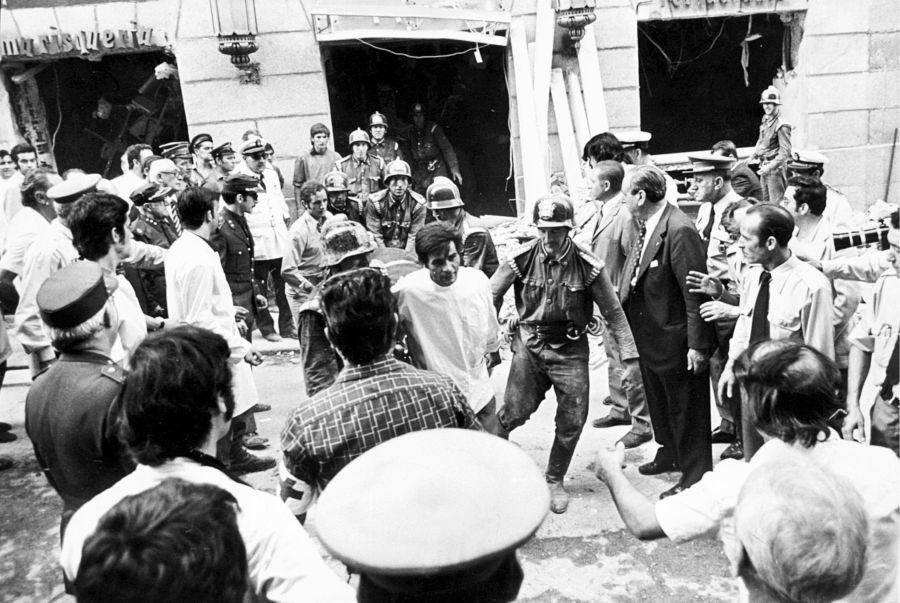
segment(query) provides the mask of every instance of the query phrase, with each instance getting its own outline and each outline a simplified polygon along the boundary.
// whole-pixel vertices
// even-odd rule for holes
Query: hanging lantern
[[[573,48],[577,51],[581,40],[585,33],[585,28],[593,23],[596,19],[595,9],[597,0],[556,0],[556,19],[557,25],[567,30],[568,36]]]
[[[239,69],[246,70],[252,69],[249,55],[257,51],[259,47],[256,41],[258,29],[255,0],[210,0],[210,7],[214,29],[218,39],[218,48],[221,53],[229,56],[232,64]]]

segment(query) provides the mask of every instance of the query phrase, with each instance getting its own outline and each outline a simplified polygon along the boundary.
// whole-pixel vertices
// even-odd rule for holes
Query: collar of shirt
[[[773,280],[785,277],[799,265],[803,262],[800,260],[792,253],[787,260],[770,271]]]
[[[543,242],[539,243],[541,257],[541,261],[547,263],[557,263],[563,266],[567,266],[570,255],[573,253],[574,246],[570,239],[567,237],[564,242],[565,247],[561,253],[556,256],[552,256],[549,254],[544,246]]]
[[[742,197],[732,189],[725,195],[712,205],[713,212],[715,213],[717,220],[720,220],[722,215],[729,205],[736,201],[740,201]]]
[[[328,154],[329,153],[329,149],[326,145],[326,147],[322,152],[316,151],[315,147],[311,147],[309,153],[312,156],[323,156]]]
[[[51,227],[59,234],[60,234],[70,241],[74,239],[71,230],[60,221],[59,218],[55,218],[51,223]]]
[[[359,380],[378,375],[390,372],[400,366],[401,368],[404,364],[394,358],[392,353],[387,353],[369,364],[361,365],[346,365],[335,380],[335,384]]]
[[[358,166],[363,164],[368,165],[369,163],[369,155],[367,154],[364,159],[361,160],[356,158],[357,157],[352,157],[353,163]]]
[[[646,249],[652,234],[655,230],[666,208],[662,207],[648,219],[647,219],[645,224],[646,228],[643,245],[642,255]]]

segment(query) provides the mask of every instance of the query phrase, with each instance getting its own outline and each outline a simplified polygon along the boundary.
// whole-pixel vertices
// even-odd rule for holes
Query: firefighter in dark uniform
[[[497,269],[499,262],[495,246],[490,233],[480,220],[466,211],[457,186],[450,179],[438,176],[426,191],[428,209],[432,211],[436,219],[445,223],[459,232],[462,239],[463,247],[461,254],[462,265],[482,270],[489,279]]]
[[[387,166],[385,180],[388,188],[371,195],[365,207],[365,226],[374,235],[377,246],[405,249],[413,254],[416,233],[425,225],[426,212],[426,200],[411,189],[411,173],[409,164],[402,160],[396,160]]]
[[[462,176],[460,172],[457,157],[453,148],[440,126],[432,122],[426,120],[424,106],[420,103],[416,103],[413,108],[413,127],[410,131],[410,145],[412,157],[413,179],[416,185],[416,191],[424,195],[428,187],[436,176],[452,177],[458,184],[462,184]]]
[[[355,199],[349,198],[348,177],[342,172],[336,169],[326,174],[324,178],[324,184],[327,196],[327,210],[334,215],[341,214],[346,215],[348,219],[362,224],[364,221],[364,207]]]
[[[168,211],[167,198],[171,193],[171,189],[148,182],[134,191],[130,198],[137,211],[137,215],[130,227],[135,240],[167,249],[179,236]],[[166,317],[166,285],[163,269],[137,269],[148,310],[147,314],[152,316]]]
[[[62,536],[69,519],[80,506],[115,483],[131,471],[132,465],[118,442],[115,431],[115,401],[124,383],[125,371],[109,358],[119,319],[110,298],[118,283],[114,277],[105,275],[96,262],[78,261],[63,268],[48,278],[38,291],[36,299],[41,317],[48,330],[53,346],[59,354],[58,360],[36,377],[27,395],[25,409],[25,428],[34,448],[36,458],[47,479],[63,500],[61,531]]]
[[[245,337],[250,340],[256,314],[256,303],[257,289],[253,271],[254,243],[245,215],[253,211],[257,201],[258,192],[262,190],[258,178],[242,173],[237,173],[228,176],[225,180],[222,192],[223,205],[219,215],[219,232],[214,245],[219,253],[225,275],[231,291],[234,306],[245,309],[246,314],[242,317],[246,325]]]
[[[351,153],[336,163],[336,169],[344,173],[347,177],[348,191],[349,198],[356,201],[362,211],[369,195],[382,189],[385,167],[385,162],[377,155],[370,152],[371,144],[368,133],[360,129],[356,129],[349,135],[349,142]]]
[[[589,381],[587,328],[592,321],[593,303],[597,306],[620,350],[624,368],[623,382],[628,386],[640,382],[637,349],[624,312],[602,261],[569,237],[573,224],[573,210],[570,200],[564,194],[542,197],[534,206],[534,222],[541,236],[513,250],[491,279],[491,291],[498,308],[509,286],[514,286],[516,317],[511,321],[510,330],[518,329],[511,346],[513,354],[505,395],[505,402],[497,417],[501,426],[507,433],[526,422],[543,400],[547,390],[553,385],[557,401],[555,438],[550,453],[546,476],[551,496],[551,510],[556,513],[564,513],[569,502],[563,481],[588,414]]]
[[[394,139],[386,136],[388,129],[388,123],[386,117],[379,112],[375,112],[370,116],[369,125],[369,129],[371,136],[371,144],[370,153],[377,155],[384,161],[386,166],[396,159],[404,159],[398,142]]]

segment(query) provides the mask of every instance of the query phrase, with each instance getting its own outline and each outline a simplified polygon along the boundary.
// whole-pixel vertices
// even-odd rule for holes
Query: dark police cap
[[[132,203],[136,206],[142,206],[147,203],[150,203],[162,200],[166,197],[171,190],[169,187],[161,187],[154,183],[145,183],[133,191],[130,196]]]
[[[212,149],[211,153],[214,158],[220,158],[229,155],[236,154],[230,142],[226,142],[220,145],[219,145]]]
[[[223,193],[238,194],[243,194],[249,192],[260,192],[263,190],[260,186],[260,182],[259,178],[247,174],[237,173],[226,177],[223,189]]]
[[[688,157],[692,164],[691,173],[703,173],[719,171],[729,171],[734,168],[736,162],[733,158],[709,153],[701,153],[703,154],[689,155]]]
[[[190,149],[195,151],[203,142],[213,142],[212,136],[207,133],[200,133],[192,138],[189,145]]]
[[[105,275],[98,264],[88,261],[77,261],[63,268],[49,277],[39,289],[36,298],[42,320],[51,328],[64,329],[73,328],[83,323],[95,315],[103,308],[110,296],[117,287],[117,283],[114,277]]]
[[[160,154],[165,158],[172,159],[186,157],[191,157],[190,148],[190,144],[186,141],[177,141],[175,142],[166,143],[159,146]]]
[[[97,190],[97,186],[101,179],[100,174],[83,174],[77,173],[72,175],[67,179],[62,181],[54,185],[47,190],[47,197],[58,203],[63,204],[73,203],[83,195]]]

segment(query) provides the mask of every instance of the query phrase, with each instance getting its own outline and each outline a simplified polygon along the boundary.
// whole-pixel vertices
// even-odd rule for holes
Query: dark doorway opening
[[[154,68],[164,62],[176,65],[173,57],[160,52],[107,56],[99,61],[89,61],[76,58],[62,59],[36,75],[36,79],[45,110],[57,168],[61,172],[71,168],[98,173],[110,178],[120,174],[120,156],[127,146],[141,141],[156,147],[159,143],[187,139],[187,129],[179,83],[175,76],[159,80],[154,75]]]
[[[639,49],[641,116],[642,129],[653,133],[652,152],[663,153],[709,149],[717,140],[730,139],[739,147],[755,145],[762,113],[758,103],[761,92],[771,84],[783,62],[783,42],[786,27],[776,14],[758,14],[751,16],[643,22],[639,24]],[[747,44],[749,59],[747,66],[748,86],[745,82],[742,64],[743,40],[753,38]],[[748,23],[751,18],[753,23],[748,34]]]
[[[507,181],[510,169],[508,117],[509,105],[504,69],[505,59],[503,47],[487,46],[480,47],[481,63],[477,62],[470,43],[431,40],[427,41],[380,41],[367,45],[359,43],[323,46],[322,51],[328,87],[336,151],[345,155],[349,153],[348,134],[358,126],[367,130],[369,115],[377,110],[386,115],[390,126],[388,136],[398,139],[408,161],[408,131],[412,123],[411,109],[416,102],[423,102],[427,112],[427,119],[441,126],[457,154],[463,179],[461,192],[468,211],[476,215],[488,214],[515,215],[508,202]],[[442,54],[442,58],[414,59],[402,55],[418,57]]]

